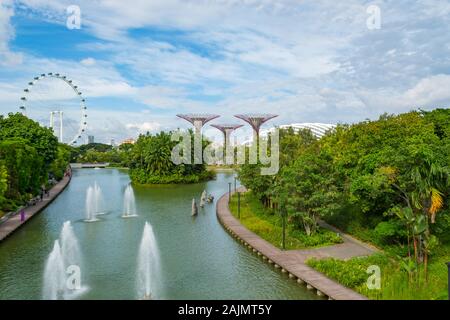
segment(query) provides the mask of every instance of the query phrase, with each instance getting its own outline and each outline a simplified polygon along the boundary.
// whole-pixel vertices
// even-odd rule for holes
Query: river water
[[[46,259],[59,235],[64,222],[70,220],[80,245],[83,258],[82,273],[82,284],[89,289],[78,299],[137,299],[136,274],[138,249],[144,225],[147,220],[152,225],[160,255],[159,288],[151,296],[156,299],[316,299],[315,295],[278,272],[238,243],[223,230],[215,215],[215,204],[207,204],[195,219],[191,217],[191,202],[194,197],[198,199],[204,189],[213,194],[216,200],[228,190],[228,182],[233,182],[233,174],[217,173],[217,179],[204,183],[189,185],[134,187],[138,217],[122,219],[124,189],[130,182],[126,171],[117,169],[75,169],[72,181],[63,193],[46,209],[0,244],[0,299],[42,299],[43,273]],[[84,222],[86,189],[96,181],[104,195],[107,214],[100,216],[100,221],[91,223]]]

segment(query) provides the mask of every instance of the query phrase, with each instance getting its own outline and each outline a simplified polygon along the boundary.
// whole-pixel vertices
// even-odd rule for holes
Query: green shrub
[[[309,236],[305,234],[302,230],[291,229],[290,232],[291,235],[297,238],[302,242],[305,247],[316,247],[332,245],[344,242],[342,239],[337,233],[322,228],[318,228],[316,233]]]
[[[388,257],[382,254],[376,254],[369,257],[358,257],[345,261],[332,258],[318,260],[314,258],[307,260],[307,264],[313,268],[336,280],[343,285],[354,289],[365,284],[369,276],[367,272],[367,268],[372,265],[376,265],[382,268],[388,265],[390,261]]]
[[[274,211],[266,208],[260,202],[250,191],[241,195],[241,218],[240,222],[247,228],[275,246],[282,247],[282,221],[281,216]],[[310,248],[336,244],[343,241],[341,237],[335,233],[325,229],[319,228],[315,234],[308,236],[302,229],[298,229],[292,224],[287,227],[286,232],[286,249],[297,249]],[[230,205],[230,209],[234,216],[237,217],[237,196],[233,196]]]
[[[332,258],[323,260],[319,260],[313,258],[307,261],[307,263],[310,266],[332,278],[336,280],[345,286],[352,288],[354,288],[364,283],[367,279],[367,274],[365,269],[361,265],[347,262],[339,260]]]
[[[381,243],[392,243],[404,239],[406,235],[405,232],[405,228],[399,221],[395,221],[391,220],[392,221],[387,221],[381,222],[376,226],[375,230],[375,234]]]

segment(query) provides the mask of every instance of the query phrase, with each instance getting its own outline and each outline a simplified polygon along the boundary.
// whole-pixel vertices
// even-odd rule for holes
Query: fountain
[[[81,278],[76,279],[72,276],[81,277],[81,254],[77,239],[73,231],[70,221],[66,221],[63,225],[59,240],[55,240],[53,249],[50,254],[46,262],[44,273],[43,298],[45,300],[72,299],[87,291],[87,287],[81,287]]]
[[[70,221],[65,221],[60,235],[61,243],[61,254],[64,260],[64,266],[76,265],[81,266],[81,254],[79,246],[78,241],[75,235],[72,227]]]
[[[43,300],[57,300],[64,297],[63,296],[66,283],[66,277],[63,256],[62,258],[61,248],[57,239],[54,243],[54,246],[47,260],[44,271]]]
[[[96,214],[98,215],[102,215],[106,213],[105,209],[104,208],[104,203],[102,191],[100,187],[98,185],[96,181],[94,184],[94,192],[95,206]]]
[[[142,299],[151,299],[156,287],[156,277],[159,273],[159,257],[157,245],[151,225],[146,221],[144,228],[138,254],[137,279],[137,289],[138,297]]]
[[[95,181],[94,186],[89,186],[87,190],[86,201],[86,222],[91,222],[98,221],[97,216],[98,215],[106,214],[103,208],[103,197],[101,189]]]
[[[135,203],[135,198],[133,189],[131,185],[131,184],[127,186],[127,187],[124,194],[124,202],[123,206],[124,208],[124,212],[122,216],[124,218],[137,217]]]

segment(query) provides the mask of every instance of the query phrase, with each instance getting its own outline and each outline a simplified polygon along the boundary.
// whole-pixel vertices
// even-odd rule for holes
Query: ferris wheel
[[[20,109],[23,114],[45,126],[53,129],[60,142],[75,145],[80,141],[87,128],[87,108],[82,93],[74,83],[64,75],[57,73],[48,73],[34,77],[32,81],[28,82],[27,88],[23,90],[24,94],[21,98],[21,104]]]

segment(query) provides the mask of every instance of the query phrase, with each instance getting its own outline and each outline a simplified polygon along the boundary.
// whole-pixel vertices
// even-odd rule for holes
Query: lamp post
[[[450,301],[450,262],[447,262],[448,272],[448,298]]]
[[[282,220],[282,249],[285,250],[285,242],[286,224],[286,210],[284,205],[282,205],[281,207],[280,205]]]
[[[234,176],[234,191],[236,194],[236,187],[237,189],[236,182],[237,178],[238,177]]]
[[[229,205],[231,202],[231,182],[228,183],[229,188],[228,201]]]
[[[240,192],[237,193],[238,199],[238,215],[239,221],[241,217],[240,212],[240,194],[241,196]]]

